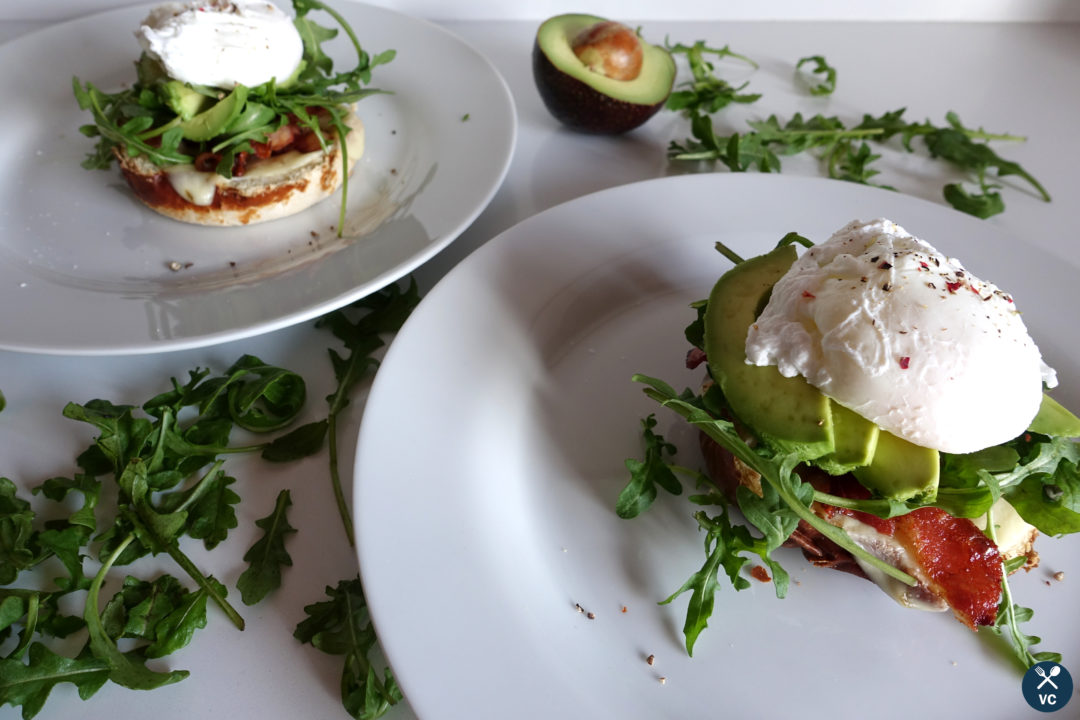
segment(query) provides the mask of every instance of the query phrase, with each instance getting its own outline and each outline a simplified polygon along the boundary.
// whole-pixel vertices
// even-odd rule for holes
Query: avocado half
[[[590,70],[575,54],[570,44],[580,33],[606,19],[584,14],[564,14],[547,19],[538,29],[533,50],[533,72],[536,85],[547,108],[555,118],[568,126],[581,131],[605,134],[619,134],[638,127],[660,110],[672,90],[676,72],[674,60],[665,49],[642,41],[643,56],[641,73],[633,80],[615,80]]]

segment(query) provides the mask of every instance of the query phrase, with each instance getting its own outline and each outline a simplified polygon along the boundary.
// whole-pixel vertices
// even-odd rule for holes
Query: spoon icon
[[[1062,668],[1058,665],[1055,665],[1050,671],[1048,676],[1041,666],[1036,666],[1035,670],[1036,674],[1043,678],[1042,682],[1038,685],[1036,689],[1042,689],[1042,687],[1048,683],[1056,690],[1059,687],[1053,682],[1052,678],[1060,674]]]

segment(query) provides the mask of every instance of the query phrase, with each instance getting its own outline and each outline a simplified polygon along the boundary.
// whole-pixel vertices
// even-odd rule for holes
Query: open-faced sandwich
[[[1057,381],[1029,335],[1012,297],[886,219],[868,223],[854,221],[817,246],[792,232],[767,254],[744,260],[719,244],[717,248],[737,264],[717,282],[686,334],[692,345],[687,366],[708,368],[703,391],[678,394],[664,382],[638,375],[649,396],[684,416],[699,429],[714,502],[735,502],[761,538],[729,524],[727,512],[697,514],[702,528],[717,535],[706,565],[727,571],[736,588],[746,587],[743,553],[758,555],[772,571],[779,597],[786,593],[788,574],[770,555],[778,546],[798,546],[812,563],[865,576],[906,607],[950,611],[969,628],[1014,626],[1018,619],[1008,594],[1007,574],[1039,563],[1032,544],[1039,533],[1058,535],[1080,530],[1079,482],[1080,420],[1043,392]],[[644,424],[651,454],[646,463],[627,461],[633,478],[618,500],[619,514],[629,518],[648,506],[658,486],[677,491],[674,475],[657,458],[672,447],[653,433],[654,418]],[[686,639],[690,650],[706,618],[687,616]],[[1016,651],[1027,664],[1051,657],[1020,644]],[[679,591],[710,592],[693,578]],[[796,244],[809,246],[800,257]]]
[[[135,33],[143,51],[136,64],[137,80],[130,88],[110,94],[75,77],[72,84],[80,107],[93,113],[94,123],[80,128],[85,135],[99,138],[95,149],[83,164],[88,169],[108,169],[115,160],[137,198],[153,210],[181,221],[207,225],[247,225],[297,213],[342,188],[342,215],[348,176],[364,149],[364,127],[353,109],[357,100],[379,91],[367,87],[373,66],[392,60],[393,50],[371,58],[360,45],[350,26],[337,12],[314,0],[295,1],[295,19],[267,0],[196,0],[185,3],[167,3],[152,10]],[[354,47],[359,62],[352,70],[337,73],[319,44],[336,36],[338,31],[320,26],[306,16],[310,9],[324,9],[341,25]]]

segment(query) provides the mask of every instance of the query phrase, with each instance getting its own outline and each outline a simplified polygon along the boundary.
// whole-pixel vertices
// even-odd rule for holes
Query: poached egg
[[[228,89],[240,84],[250,87],[260,85],[275,77],[279,83],[289,78],[299,65],[303,54],[303,42],[290,16],[267,0],[200,0],[193,2],[169,2],[154,8],[135,33],[144,51],[161,62],[170,77],[183,82]]]
[[[949,258],[886,218],[870,222],[852,221],[824,243],[806,250],[773,288],[768,304],[748,332],[746,343],[747,362],[757,365],[775,365],[784,377],[800,375],[824,394],[891,433],[913,443],[950,453],[968,453],[1011,440],[1025,431],[1040,408],[1043,384],[1056,385],[1056,374],[1043,361],[1010,295],[969,273],[958,260]]]

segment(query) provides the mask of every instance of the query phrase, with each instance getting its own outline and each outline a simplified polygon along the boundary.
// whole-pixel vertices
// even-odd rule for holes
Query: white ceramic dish
[[[355,505],[362,575],[383,645],[414,710],[422,718],[686,718],[690,717],[1013,718],[1036,714],[1022,700],[1019,671],[992,633],[973,634],[949,616],[902,609],[864,579],[810,567],[795,550],[777,553],[794,580],[786,600],[776,600],[771,583],[737,593],[725,586],[692,658],[684,652],[681,630],[687,597],[659,606],[704,560],[702,541],[685,498],[661,497],[645,515],[627,522],[614,515],[615,498],[627,479],[623,458],[641,456],[639,419],[659,409],[629,379],[635,371],[663,377],[677,387],[698,385],[703,371],[684,368],[689,303],[704,296],[729,263],[712,249],[717,239],[746,257],[767,250],[790,229],[820,241],[853,218],[890,217],[1015,295],[1029,328],[1063,381],[1059,399],[1080,407],[1080,337],[1068,319],[1076,302],[1075,272],[979,220],[902,194],[833,181],[792,177],[718,174],[669,178],[616,188],[555,207],[506,231],[457,267],[429,294],[391,346],[368,401],[359,440]],[[1074,584],[1050,579],[1055,570],[1080,577],[1077,537],[1041,541],[1042,567],[1012,582],[1017,601],[1036,610],[1028,629],[1074,664],[1080,639]],[[695,438],[674,416],[658,411],[662,432],[681,447],[681,463],[698,466]]]
[[[457,37],[430,23],[376,7],[342,1],[339,8],[370,53],[396,48],[396,60],[375,70],[372,86],[394,92],[361,100],[358,109],[367,131],[367,148],[351,181],[345,240],[336,238],[339,199],[331,198],[297,216],[243,228],[205,228],[171,221],[146,209],[134,199],[117,171],[84,171],[79,164],[94,143],[77,132],[90,116],[79,110],[70,88],[73,74],[109,91],[133,80],[139,48],[131,34],[150,6],[123,9],[55,26],[0,46],[0,67],[26,70],[0,74],[0,95],[18,100],[0,104],[0,281],[0,348],[50,353],[91,354],[141,353],[200,346],[248,336],[311,318],[352,301],[408,273],[457,237],[489,202],[507,171],[516,137],[516,114],[505,81],[488,61]],[[340,68],[356,62],[349,41],[343,34],[324,45]],[[325,26],[336,26],[324,12],[311,16]]]

